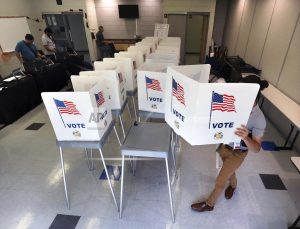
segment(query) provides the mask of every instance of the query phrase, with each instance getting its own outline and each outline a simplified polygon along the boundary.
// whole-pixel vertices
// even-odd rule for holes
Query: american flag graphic
[[[54,100],[58,110],[60,113],[61,114],[65,114],[80,115],[80,113],[77,109],[75,104],[73,102],[67,101],[63,101],[55,99]]]
[[[224,95],[213,92],[212,99],[212,111],[214,111],[218,110],[224,112],[235,112],[235,103],[234,105],[235,100],[234,96],[229,95],[225,94]]]
[[[98,107],[102,105],[104,102],[105,104],[105,101],[103,91],[101,91],[97,94],[95,94],[95,96],[97,104]]]
[[[178,101],[184,105],[185,105],[184,90],[184,88],[178,83],[173,79],[172,80],[172,95],[177,98]]]
[[[162,91],[161,87],[160,86],[160,82],[158,80],[149,78],[150,77],[145,77],[146,79],[146,85],[148,89],[151,89],[157,91]]]
[[[118,74],[120,84],[121,83],[123,82],[123,77],[121,72],[119,73]]]

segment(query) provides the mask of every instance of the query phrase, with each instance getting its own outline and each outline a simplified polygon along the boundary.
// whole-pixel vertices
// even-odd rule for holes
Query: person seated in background
[[[35,59],[40,58],[40,59],[44,57],[43,55],[39,54],[37,49],[35,45],[33,44],[34,40],[34,37],[30,34],[26,34],[24,40],[18,42],[15,48],[15,52],[17,57],[21,63],[28,62],[33,62]]]
[[[96,35],[96,41],[97,45],[99,48],[100,49],[102,58],[109,57],[113,57],[113,53],[111,47],[109,45],[104,42],[104,38],[103,34],[104,30],[103,26],[99,26],[99,30]]]
[[[45,56],[53,61],[55,61],[56,57],[55,54],[56,50],[56,46],[53,37],[53,30],[52,32],[51,28],[47,27],[46,29],[45,27],[44,34],[42,36],[42,43],[44,48]]]
[[[251,112],[247,125],[243,125],[237,128],[235,132],[236,135],[241,138],[240,148],[232,148],[235,146],[232,144],[221,144],[218,151],[223,162],[223,165],[216,180],[214,189],[206,200],[202,202],[192,204],[191,206],[192,210],[199,212],[212,211],[217,200],[223,191],[228,180],[229,184],[225,191],[225,199],[231,199],[237,187],[237,183],[236,172],[243,162],[247,155],[249,151],[255,153],[260,152],[262,139],[266,126],[266,121],[263,113],[260,109],[257,103],[260,96],[261,91],[268,87],[268,82],[264,80],[260,80],[260,78],[254,75],[250,75],[239,81],[242,83],[255,83],[259,84],[260,88],[256,99]]]

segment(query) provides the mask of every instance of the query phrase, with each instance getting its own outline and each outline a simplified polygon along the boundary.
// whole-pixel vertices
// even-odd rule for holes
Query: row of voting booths
[[[104,58],[102,62],[94,62],[94,71],[82,71],[79,75],[71,77],[74,92],[43,93],[42,97],[55,132],[60,153],[66,198],[69,207],[68,193],[64,169],[63,154],[63,147],[78,147],[86,149],[97,148],[99,151],[107,177],[109,177],[102,153],[102,148],[110,132],[114,129],[120,145],[125,144],[130,131],[124,129],[122,117],[126,107],[130,117],[134,116],[138,124],[141,118],[162,118],[172,131],[192,145],[216,144],[233,142],[238,148],[240,139],[234,135],[234,130],[242,124],[246,124],[259,89],[259,85],[236,83],[208,83],[210,71],[210,65],[179,65],[181,40],[176,37],[168,37],[161,39],[157,37],[147,37],[141,41],[129,47],[127,51],[116,53],[114,58]],[[115,120],[120,121],[124,141],[120,140],[119,135],[115,127]],[[169,181],[171,212],[174,221],[173,200]],[[109,185],[117,209],[119,209],[111,183],[108,178]],[[122,179],[121,198],[123,189],[123,172]],[[92,152],[88,159],[93,160]],[[169,172],[167,167],[168,182],[169,180]],[[121,199],[121,211],[122,209],[122,197]]]

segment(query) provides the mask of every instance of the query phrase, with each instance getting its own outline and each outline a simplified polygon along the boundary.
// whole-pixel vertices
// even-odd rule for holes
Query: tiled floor
[[[257,154],[249,154],[237,174],[238,178],[238,189],[231,201],[221,197],[217,203],[214,211],[200,214],[191,211],[190,204],[207,196],[213,187],[216,176],[214,145],[192,147],[181,139],[181,151],[177,154],[178,176],[173,185],[173,192],[176,222],[172,223],[170,214],[167,184],[164,161],[138,161],[136,176],[131,175],[128,164],[125,169],[124,204],[123,218],[120,219],[113,202],[107,180],[99,180],[103,167],[100,160],[95,161],[95,171],[89,171],[84,151],[80,149],[71,149],[65,150],[65,157],[66,171],[71,207],[70,211],[66,208],[58,150],[56,146],[54,133],[43,105],[41,105],[13,124],[6,127],[0,131],[0,228],[35,228],[40,229],[50,227],[57,214],[81,216],[76,228],[126,228],[130,229],[149,228],[193,228],[245,228],[278,229],[285,228],[297,218],[300,210],[300,174],[290,161],[290,157],[298,153],[291,151],[262,151]],[[266,189],[259,174],[278,174],[282,180],[287,190],[274,190]],[[106,158],[112,158],[119,157],[119,149],[114,134],[111,135],[103,151]],[[270,123],[264,139],[278,142],[284,141]],[[24,130],[32,123],[46,123],[39,130],[33,131]],[[119,202],[120,181],[112,181],[113,186]],[[120,160],[107,160],[108,165],[121,165]],[[125,125],[128,130],[130,124],[126,116]],[[117,126],[120,134],[121,129]]]

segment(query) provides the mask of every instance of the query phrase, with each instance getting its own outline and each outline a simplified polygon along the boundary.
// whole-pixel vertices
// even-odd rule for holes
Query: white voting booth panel
[[[155,24],[154,35],[155,37],[164,38],[168,37],[169,29],[169,24]]]
[[[147,46],[143,46],[141,45],[139,46],[132,46],[128,47],[128,50],[126,50],[130,52],[133,51],[141,51],[143,54],[143,62],[145,62],[146,58],[150,53],[150,51],[148,47]]]
[[[154,41],[157,47],[159,43],[159,37],[146,37],[141,41],[148,41],[146,40]]]
[[[73,78],[72,82],[74,90],[83,90],[85,85],[90,84],[99,78],[100,79],[105,79],[105,84],[107,88],[109,99],[110,108],[113,110],[117,110],[121,109],[127,97],[125,89],[124,80],[121,82],[120,78],[117,72],[113,70],[104,70],[102,71],[84,71],[80,72],[80,76],[77,76],[78,77],[82,78],[82,80],[79,84],[79,79],[76,80],[76,76],[73,77],[71,78]],[[89,79],[85,76],[94,76],[93,81],[91,77]],[[83,85],[80,85],[81,82]]]
[[[159,113],[165,113],[165,94],[166,76],[167,66],[171,66],[175,65],[171,63],[166,63],[162,64],[156,63],[155,64],[151,63],[152,64],[143,64],[138,70],[138,95],[139,101],[138,99],[139,110],[143,111]]]
[[[136,58],[135,59],[135,64],[136,64],[135,68],[137,68],[144,63],[144,61],[143,52],[141,51],[134,50],[136,51],[128,50],[130,51],[123,52],[119,52],[117,56],[126,57]]]
[[[125,83],[125,87],[126,91],[135,91],[136,87],[137,89],[136,74],[137,70],[134,70],[133,66],[133,62],[132,58],[124,57],[118,57],[114,58],[104,58],[103,61],[105,63],[117,63],[122,62],[124,63],[125,77],[126,81]]]
[[[154,40],[143,40],[140,42],[136,43],[136,45],[145,45],[150,46],[150,53],[151,53],[155,51],[157,46]]]
[[[177,54],[173,53],[167,53],[169,54],[163,53],[155,53],[157,52],[150,54],[146,59],[146,63],[175,63],[173,64],[177,65],[179,64],[179,60]]]
[[[202,70],[195,74],[189,66],[177,66],[168,68],[167,76],[166,95],[165,99],[166,103],[165,117],[166,121],[174,130],[177,134],[181,136],[192,145],[227,143],[233,142],[235,146],[239,146],[240,140],[234,133],[235,129],[243,124],[247,124],[248,119],[254,103],[259,87],[258,85],[254,84],[231,83],[229,84],[224,83],[212,84],[207,83],[209,73],[210,65],[200,65]]]
[[[42,98],[44,103],[54,130],[58,141],[99,141],[107,130],[107,129],[112,121],[112,117],[110,109],[108,109],[108,98],[105,92],[106,88],[103,84],[97,84],[88,91],[86,92],[46,92],[42,93]]]
[[[159,53],[157,52],[162,53],[174,53],[178,55],[179,58],[180,54],[180,47],[170,46],[158,46],[157,50],[154,52]]]
[[[146,47],[147,48],[147,52],[150,54],[156,50],[152,49],[152,44],[146,43],[138,42],[134,44],[136,45],[134,46],[139,46]]]

